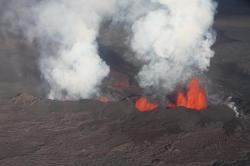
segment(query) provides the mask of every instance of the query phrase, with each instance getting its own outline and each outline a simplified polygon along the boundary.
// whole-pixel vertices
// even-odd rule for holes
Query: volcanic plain
[[[35,47],[28,44],[19,36],[1,34],[0,47],[0,160],[0,166],[143,166],[250,166],[250,8],[249,1],[239,0],[220,0],[214,27],[217,33],[217,41],[213,47],[216,56],[212,59],[210,70],[204,76],[209,97],[209,108],[201,112],[182,108],[168,109],[162,105],[152,112],[139,112],[135,107],[135,101],[143,94],[133,77],[138,70],[119,57],[128,49],[120,42],[121,36],[126,36],[125,32],[120,32],[120,27],[113,29],[107,28],[109,23],[104,23],[99,40],[101,57],[111,66],[112,71],[111,78],[107,82],[115,80],[115,87],[120,90],[110,89],[110,95],[117,99],[106,103],[96,100],[64,101],[54,101],[46,99],[47,87],[40,75],[38,64],[39,53]],[[224,102],[229,96],[237,109],[237,113]]]

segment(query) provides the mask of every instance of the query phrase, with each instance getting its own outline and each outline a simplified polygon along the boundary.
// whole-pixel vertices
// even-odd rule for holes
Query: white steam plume
[[[150,0],[152,9],[138,17],[134,22],[132,26],[133,35],[131,41],[131,46],[136,55],[136,58],[145,64],[139,72],[137,77],[141,86],[145,88],[150,88],[162,90],[166,93],[174,89],[177,84],[189,78],[195,73],[205,71],[209,67],[211,58],[213,57],[214,53],[210,48],[215,41],[216,35],[211,29],[213,22],[216,6],[216,4],[211,0]]]
[[[19,6],[17,8],[21,9],[22,18],[18,21],[20,26],[24,29],[27,37],[32,40],[34,39],[38,40],[41,50],[40,68],[43,75],[50,87],[49,98],[51,99],[66,100],[71,100],[94,97],[98,95],[100,82],[109,74],[109,68],[103,60],[98,56],[98,48],[96,40],[99,30],[100,23],[105,17],[109,17],[114,9],[114,0],[72,0],[43,0],[41,1],[37,1],[32,4],[28,1],[18,2]],[[21,7],[20,3],[22,4],[23,8]]]
[[[18,27],[22,27],[28,39],[38,41],[41,53],[40,64],[41,72],[48,83],[50,87],[49,98],[53,99],[66,100],[89,98],[98,96],[99,91],[99,87],[102,81],[109,73],[109,68],[103,60],[98,56],[98,46],[96,40],[101,22],[107,17],[113,16],[114,21],[126,22],[131,31],[130,45],[135,54],[134,56],[130,57],[134,62],[139,60],[143,65],[137,76],[140,86],[146,88],[152,88],[167,93],[175,88],[178,83],[190,78],[193,74],[207,70],[214,53],[210,48],[215,41],[215,34],[211,29],[213,22],[216,5],[213,0],[90,0],[26,0],[18,1],[12,0],[12,7],[14,12],[7,12],[6,17],[10,21],[18,23]]]
[[[41,62],[41,69],[44,76],[48,82],[51,89],[49,94],[49,98],[54,99],[73,99],[88,98],[98,94],[99,86],[101,82],[109,73],[109,67],[101,59],[98,54],[96,40],[98,33],[100,24],[104,16],[110,15],[113,10],[113,0],[106,0],[102,1],[96,0],[89,1],[85,0],[67,1],[69,0],[57,0],[55,1],[48,1],[39,6],[36,10],[36,13],[38,13],[37,24],[36,28],[38,32],[59,43],[58,51],[57,49],[54,56],[48,56],[46,50]]]

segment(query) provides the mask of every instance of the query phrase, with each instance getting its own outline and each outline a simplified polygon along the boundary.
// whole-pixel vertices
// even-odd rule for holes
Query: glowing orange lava
[[[147,112],[152,111],[157,108],[160,104],[158,103],[151,103],[147,98],[143,97],[142,97],[137,100],[135,105],[137,109],[141,112]]]
[[[196,79],[192,79],[189,84],[186,96],[182,90],[179,90],[177,95],[176,104],[171,104],[170,107],[183,107],[196,110],[203,110],[207,108],[208,107],[207,100],[207,96],[206,92],[204,88],[200,86],[199,81]]]
[[[103,103],[107,103],[111,101],[110,100],[109,98],[105,96],[101,96],[98,100]]]

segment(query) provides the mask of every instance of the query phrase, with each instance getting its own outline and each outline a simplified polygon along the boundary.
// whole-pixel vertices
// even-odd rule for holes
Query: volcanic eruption
[[[0,41],[0,110],[0,166],[54,165],[85,166],[161,166],[165,165],[176,166],[209,166],[250,165],[250,118],[247,114],[250,110],[250,94],[249,41],[249,16],[239,19],[232,14],[228,17],[218,18],[213,25],[216,3],[212,0],[52,0],[1,0],[0,5],[0,38],[7,42],[6,46]],[[216,37],[213,27],[218,31],[219,40],[213,48]],[[217,52],[214,59],[214,53],[213,49]],[[222,0],[232,2],[237,0]]]
[[[179,84],[190,79],[193,75],[206,71],[210,64],[210,60],[214,54],[211,47],[215,41],[216,35],[212,28],[216,4],[213,0],[192,0],[188,1],[176,0],[141,0],[137,1],[133,0],[124,1],[114,0],[106,0],[101,2],[97,0],[89,2],[85,0],[70,1],[64,0],[57,1],[39,1],[31,5],[28,1],[18,2],[18,7],[26,9],[19,11],[22,13],[15,26],[21,28],[24,35],[31,41],[35,41],[38,43],[40,52],[39,64],[42,75],[48,86],[48,98],[55,100],[66,100],[97,99],[107,91],[103,83],[113,68],[103,59],[99,50],[100,44],[98,39],[102,23],[107,21],[111,22],[110,27],[122,24],[126,32],[126,36],[124,36],[119,40],[124,40],[124,44],[128,51],[119,56],[125,61],[136,67],[136,73],[130,74],[144,91],[157,94],[162,93],[168,94]],[[124,89],[128,89],[128,82],[118,80],[112,85],[117,88]],[[7,17],[14,13],[9,12]],[[113,41],[112,46],[117,44]]]
[[[208,107],[207,100],[207,96],[205,88],[201,87],[198,79],[192,79],[189,84],[186,95],[181,88],[180,90],[179,90],[177,95],[176,102],[175,104],[171,104],[168,106],[172,108],[179,107],[183,107],[196,110],[203,110],[207,108]]]
[[[149,101],[146,97],[142,97],[137,100],[135,105],[137,109],[141,112],[146,112],[151,111],[157,108],[160,104],[161,103],[153,103]]]
[[[189,83],[188,88],[186,93],[181,89],[179,89],[177,95],[176,99],[176,103],[173,103],[167,104],[167,108],[173,108],[182,107],[195,110],[201,111],[208,108],[207,94],[205,88],[201,86],[198,79],[191,79]],[[144,112],[153,111],[158,107],[159,107],[160,103],[153,103],[149,101],[150,100],[145,97],[141,97],[135,101],[135,106],[140,112]]]

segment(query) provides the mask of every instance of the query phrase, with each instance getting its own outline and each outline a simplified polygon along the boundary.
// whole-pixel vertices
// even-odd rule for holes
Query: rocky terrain
[[[21,94],[10,100],[2,101],[1,106],[0,117],[0,165],[7,166],[59,165],[76,166],[90,165],[97,166],[111,165],[118,166],[136,165],[140,166],[163,165],[179,166],[184,165],[210,166],[235,165],[246,165],[250,164],[250,122],[248,117],[236,118],[234,112],[230,109],[224,106],[211,106],[208,110],[201,112],[183,109],[172,109],[158,108],[155,112],[142,113],[137,111],[134,107],[133,101],[129,99],[123,101],[106,104],[95,101],[85,100],[77,102],[58,102],[47,100],[42,100],[26,94]]]

